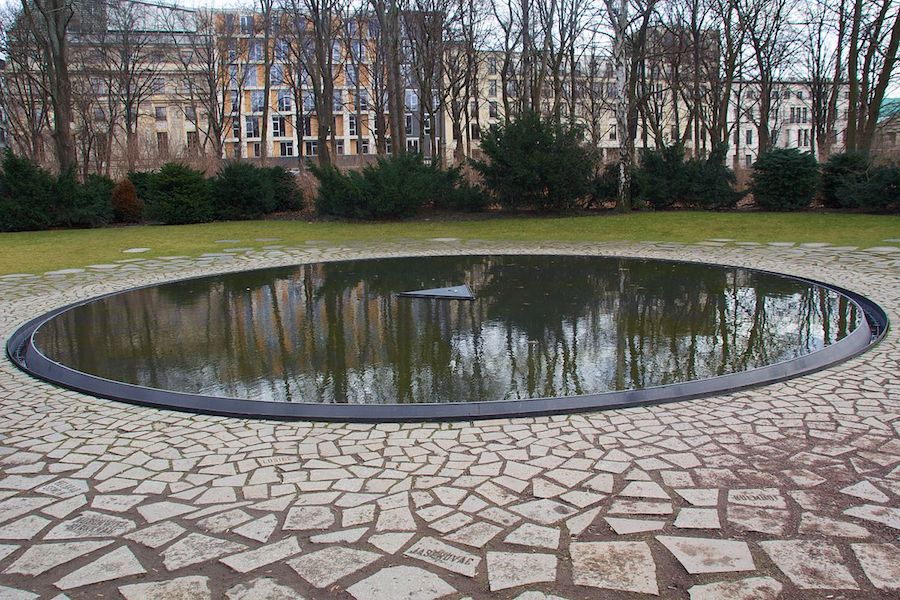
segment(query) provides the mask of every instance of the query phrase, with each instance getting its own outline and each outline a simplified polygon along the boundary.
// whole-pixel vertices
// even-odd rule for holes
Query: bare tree
[[[41,48],[20,10],[9,6],[2,13],[2,26],[0,30],[0,49],[6,57],[6,67],[3,73],[3,83],[0,87],[0,98],[11,134],[10,143],[13,150],[38,162],[44,162],[45,136],[51,131],[49,113],[46,108],[49,103],[47,71],[43,69],[35,69],[34,65],[41,64],[43,57]]]
[[[73,6],[70,0],[21,0],[24,17],[30,32],[41,51],[43,68],[47,77],[35,79],[46,86],[45,91],[53,110],[53,128],[52,132],[58,165],[61,172],[69,171],[76,166],[76,156],[74,138],[71,128],[73,118],[72,95],[69,68],[69,27],[74,14]]]
[[[852,0],[853,7],[850,13],[850,31],[847,61],[848,77],[848,109],[846,139],[846,149],[868,151],[872,144],[882,102],[892,77],[900,43],[900,11],[892,0]]]
[[[381,61],[380,66],[385,75],[385,87],[389,118],[392,155],[397,156],[406,151],[406,137],[404,120],[405,110],[405,83],[401,71],[403,60],[401,41],[403,34],[401,24],[401,15],[404,9],[401,0],[370,0],[378,24]]]

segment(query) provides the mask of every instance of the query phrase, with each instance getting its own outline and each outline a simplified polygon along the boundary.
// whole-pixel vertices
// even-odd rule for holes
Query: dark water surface
[[[406,403],[487,401],[575,395],[645,387],[703,378],[755,368],[813,352],[848,335],[860,322],[857,306],[836,292],[789,278],[743,269],[659,261],[599,257],[531,255],[424,257],[334,262],[244,272],[173,283],[121,293],[73,309],[50,320],[35,333],[35,345],[49,358],[83,372],[113,380],[175,391],[267,401],[331,403]],[[397,298],[400,291],[468,284],[477,297],[475,301]]]

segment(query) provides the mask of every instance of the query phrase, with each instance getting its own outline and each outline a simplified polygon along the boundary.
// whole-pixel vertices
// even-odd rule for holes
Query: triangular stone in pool
[[[462,284],[464,285],[401,292],[397,296],[415,298],[442,299],[470,300],[474,300],[475,296],[467,284]]]

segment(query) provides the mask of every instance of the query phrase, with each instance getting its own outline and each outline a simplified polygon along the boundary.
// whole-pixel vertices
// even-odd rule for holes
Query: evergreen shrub
[[[818,165],[814,157],[808,153],[801,153],[796,147],[787,149],[775,149],[760,155],[753,167],[751,188],[757,206],[766,210],[781,211],[801,210],[809,206],[819,186],[819,174]]]
[[[157,172],[152,174],[146,183],[145,214],[148,219],[166,224],[181,224],[206,222],[212,220],[214,212],[208,183],[201,172],[179,163],[171,162],[166,164]]]

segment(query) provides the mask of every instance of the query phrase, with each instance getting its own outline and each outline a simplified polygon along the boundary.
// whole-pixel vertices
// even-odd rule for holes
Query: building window
[[[263,61],[263,43],[259,41],[251,41],[249,48],[249,60],[254,61]]]
[[[479,124],[475,123],[471,124],[471,138],[476,140],[480,139],[480,128]]]
[[[292,141],[286,141],[284,142],[280,142],[280,155],[284,157],[290,157],[294,156],[294,146]]]
[[[489,101],[489,117],[493,118],[497,118],[499,116],[498,107],[498,103],[495,101]]]
[[[169,154],[169,147],[168,132],[157,132],[156,136],[157,140],[157,149],[159,157],[163,158],[167,158]]]
[[[497,96],[498,83],[497,80],[490,80],[489,83],[489,90],[488,95],[493,98]]]
[[[184,108],[185,118],[192,122],[196,121],[196,108],[192,106],[188,106]]]
[[[161,77],[155,77],[152,83],[152,92],[155,94],[164,94],[166,90],[165,89],[165,80]]]
[[[312,136],[311,117],[308,115],[304,117],[303,128],[303,134],[308,137]]]
[[[237,57],[237,47],[236,40],[232,39],[233,40],[229,40],[227,49],[228,59],[230,62],[234,62]]]
[[[496,57],[488,57],[488,75],[496,75],[498,70],[497,67],[497,61]]]
[[[366,47],[362,41],[358,40],[351,41],[351,50],[353,57],[354,62],[359,63],[365,63],[367,59],[366,54]]]
[[[284,71],[282,65],[273,65],[270,70],[270,81],[271,85],[279,86],[284,84]]]
[[[282,61],[286,61],[288,57],[289,53],[289,44],[287,40],[279,40],[275,42],[274,49],[274,54],[275,60]]]
[[[478,111],[478,106],[477,101],[473,100],[470,104],[469,111],[470,115],[477,115]]]
[[[236,158],[241,156],[241,143],[239,142],[233,142],[232,145],[232,157]]]
[[[305,144],[305,154],[308,156],[317,156],[318,146],[318,141],[306,141]]]
[[[407,136],[408,136],[413,134],[413,119],[411,114],[405,114],[405,132]]]
[[[277,98],[277,107],[279,111],[284,112],[290,112],[292,109],[292,97],[290,91],[286,90],[278,91]]]
[[[238,91],[231,91],[230,94],[231,112],[240,112],[240,95]]]
[[[261,144],[258,142],[256,142],[252,144],[252,156],[255,157],[260,157],[261,155]]]
[[[312,92],[307,90],[302,92],[303,111],[308,112],[315,112],[315,98]]]
[[[369,144],[368,140],[363,140],[362,145],[361,154],[369,154]]]
[[[167,109],[164,107],[155,107],[155,117],[156,121],[160,121],[164,122],[167,121]]]
[[[414,153],[419,153],[419,139],[408,139],[407,142],[407,151]]]
[[[418,101],[418,96],[415,90],[406,90],[405,99],[405,105],[407,110],[414,111],[418,109],[419,102]]]
[[[748,146],[753,144],[753,130],[748,128],[745,132],[745,142]]]
[[[284,116],[273,116],[272,119],[272,123],[273,137],[283,137],[286,135],[285,120]]]
[[[745,166],[749,169],[752,165],[752,155],[750,154],[745,154]]]
[[[348,130],[350,136],[357,136],[358,134],[357,120],[355,115],[349,115],[348,120]]]
[[[339,155],[343,155],[345,152],[345,147],[344,140],[340,139],[336,141],[336,153]]]
[[[240,30],[242,34],[249,34],[253,33],[254,27],[254,15],[242,15],[240,18]]]
[[[357,102],[357,106],[358,110],[363,111],[369,111],[369,96],[367,90],[359,90]]]
[[[617,138],[617,130],[615,125],[612,125],[609,130],[608,135],[608,139],[614,142]]]
[[[199,135],[197,131],[187,131],[187,149],[188,155],[192,156],[196,156],[198,152],[200,144],[199,143]]]
[[[346,85],[349,87],[356,87],[358,83],[358,73],[357,68],[353,65],[349,64],[345,66],[345,75]]]
[[[431,118],[428,114],[424,116],[423,125],[423,133],[427,135],[430,135],[431,131]]]
[[[342,90],[333,90],[333,111],[337,112],[341,112],[343,109],[343,94]]]
[[[249,87],[254,87],[258,86],[258,75],[256,66],[252,65],[246,65],[245,68],[245,85]]]
[[[240,124],[240,120],[235,117],[232,121],[232,137],[236,138],[240,138],[241,134]]]
[[[264,91],[252,91],[250,94],[250,101],[251,106],[250,108],[251,112],[263,112],[264,96]]]
[[[248,138],[260,138],[260,126],[259,117],[249,117],[245,117],[245,124],[246,134]]]

